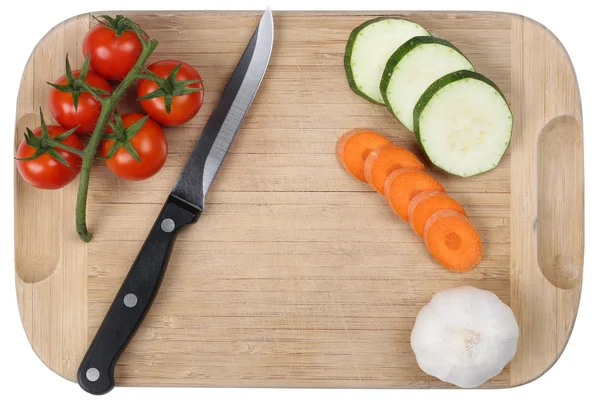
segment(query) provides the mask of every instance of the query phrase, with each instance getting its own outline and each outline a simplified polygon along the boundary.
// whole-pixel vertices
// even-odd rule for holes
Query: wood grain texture
[[[348,129],[367,126],[423,155],[413,137],[383,108],[364,101],[347,87],[342,60],[349,31],[377,13],[320,13],[275,12],[276,33],[272,59],[263,84],[213,186],[200,222],[180,233],[160,292],[149,314],[116,366],[117,385],[151,386],[386,387],[450,387],[419,370],[408,341],[416,313],[438,290],[467,284],[493,291],[516,312],[522,334],[515,360],[485,387],[507,387],[524,383],[540,375],[558,358],[568,339],[578,307],[583,257],[583,187],[581,114],[576,79],[566,54],[554,36],[536,23],[515,15],[494,13],[394,13],[420,23],[433,34],[455,43],[484,75],[495,81],[506,95],[516,118],[512,144],[497,170],[464,180],[427,167],[464,206],[482,237],[485,252],[480,266],[465,274],[453,274],[433,262],[421,240],[391,212],[382,197],[341,170],[335,158],[335,142]],[[197,67],[206,82],[205,102],[199,114],[183,127],[167,128],[170,151],[166,165],[153,179],[142,182],[119,181],[101,164],[96,165],[90,187],[89,224],[96,237],[87,247],[76,240],[73,221],[76,184],[52,193],[32,189],[16,178],[16,217],[17,291],[23,324],[35,351],[52,370],[74,381],[77,366],[138,251],[261,15],[250,12],[127,13],[160,43],[151,59],[180,58]],[[68,51],[78,67],[82,62],[78,47],[91,22],[88,14],[60,24],[38,44],[26,68],[19,93],[17,134],[35,122],[32,113],[46,102],[46,82],[61,76],[63,54]],[[139,110],[132,93],[120,106],[122,110]],[[555,168],[548,161],[558,157],[562,162]],[[564,245],[555,238],[569,236]]]
[[[584,191],[581,104],[575,73],[566,52],[556,37],[537,22],[521,17],[514,16],[512,34],[512,78],[515,120],[515,132],[511,146],[511,303],[521,330],[518,353],[511,364],[510,380],[513,385],[529,382],[547,371],[559,357],[567,342],[574,324],[580,297],[583,267],[583,230]]]
[[[59,375],[72,378],[85,351],[87,343],[87,300],[86,245],[78,239],[73,229],[75,222],[74,210],[77,190],[77,180],[62,190],[46,191],[36,189],[27,184],[16,173],[15,180],[15,249],[17,295],[22,322],[33,349],[43,362]],[[15,138],[15,147],[21,141],[25,127],[39,126],[39,108],[43,109],[45,117],[51,117],[47,102],[49,87],[45,82],[55,80],[64,73],[64,54],[69,53],[72,65],[82,65],[83,59],[80,50],[83,37],[89,28],[89,15],[82,15],[59,24],[44,37],[36,47],[25,68],[19,92]]]

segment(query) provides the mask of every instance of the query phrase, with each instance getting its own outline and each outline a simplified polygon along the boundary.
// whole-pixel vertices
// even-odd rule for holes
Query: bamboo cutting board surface
[[[366,126],[417,152],[424,160],[413,136],[383,108],[369,103],[350,92],[343,69],[343,52],[351,29],[380,13],[275,12],[275,42],[271,62],[261,88],[213,186],[200,222],[181,231],[159,295],[142,325],[116,365],[116,385],[173,386],[378,387],[449,387],[419,370],[409,340],[416,313],[438,290],[467,284],[493,291],[514,310],[521,332],[517,356],[499,375],[484,386],[509,387],[531,381],[547,370],[561,354],[570,334],[578,307],[581,286],[583,251],[583,161],[580,99],[575,75],[565,50],[551,33],[535,22],[516,15],[493,13],[392,13],[418,22],[434,35],[451,41],[472,61],[477,70],[496,82],[508,99],[516,120],[510,148],[497,170],[467,179],[452,177],[428,165],[429,170],[464,207],[480,233],[484,247],[483,262],[467,274],[452,273],[433,262],[421,240],[387,207],[384,198],[343,171],[335,159],[335,143],[346,130]],[[147,182],[128,182],[115,178],[101,162],[93,168],[87,221],[95,237],[87,246],[76,238],[74,216],[77,182],[53,193],[34,189],[15,176],[16,287],[23,325],[34,350],[45,364],[60,375],[73,380],[80,361],[231,74],[261,15],[256,12],[164,12],[127,14],[160,43],[151,60],[176,58],[196,66],[206,82],[205,102],[199,114],[185,126],[166,129],[170,154],[163,170]],[[26,67],[19,92],[15,146],[20,142],[24,128],[38,126],[38,107],[50,118],[47,106],[48,84],[63,74],[66,52],[75,68],[82,65],[81,43],[93,20],[87,13],[59,24],[40,41]],[[133,95],[121,103],[121,110],[137,110]]]

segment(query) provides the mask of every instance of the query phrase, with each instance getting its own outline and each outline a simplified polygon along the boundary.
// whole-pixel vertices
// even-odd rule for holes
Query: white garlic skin
[[[515,317],[509,306],[504,303],[492,292],[467,286],[439,291],[418,313],[411,335],[411,346],[416,356],[418,365],[424,372],[441,380],[463,388],[473,388],[479,386],[500,373],[516,354],[519,330]]]

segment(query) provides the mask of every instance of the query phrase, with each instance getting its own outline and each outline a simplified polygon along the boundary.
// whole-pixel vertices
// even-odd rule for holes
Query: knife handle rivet
[[[132,308],[136,305],[138,300],[136,295],[132,293],[129,293],[124,296],[124,303],[128,308]]]
[[[175,224],[173,220],[169,218],[165,218],[161,223],[161,228],[164,232],[169,233],[173,231],[175,227]]]
[[[94,382],[98,380],[100,376],[99,370],[95,368],[89,368],[86,372],[86,377],[90,382]]]

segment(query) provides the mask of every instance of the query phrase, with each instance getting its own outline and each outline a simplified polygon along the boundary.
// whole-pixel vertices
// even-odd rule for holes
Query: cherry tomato
[[[37,158],[29,161],[17,160],[16,162],[18,171],[24,180],[35,187],[42,189],[58,189],[64,187],[69,183],[77,176],[81,169],[81,159],[79,156],[61,148],[55,147],[55,150],[67,161],[71,168],[63,164],[47,153],[43,154]],[[17,151],[16,158],[26,158],[31,156],[36,152],[35,148],[30,146],[23,140],[20,144]],[[64,144],[80,150],[83,148],[77,135],[73,134],[62,140]],[[49,125],[47,129],[50,137],[53,138],[67,131],[67,130],[59,126],[55,126]],[[32,131],[35,136],[41,136],[42,128],[40,127]]]
[[[172,97],[172,103],[170,113],[166,110],[164,97],[158,97],[140,101],[143,108],[152,118],[161,124],[171,126],[186,123],[196,115],[200,109],[203,101],[204,89],[203,82],[199,82],[185,86],[187,88],[198,88],[202,90],[190,94],[180,95],[176,95]],[[163,60],[154,63],[146,68],[161,78],[167,79],[172,70],[180,64],[181,66],[175,77],[175,81],[192,80],[200,80],[201,77],[197,70],[187,63],[174,60]],[[154,81],[146,79],[141,79],[138,84],[138,98],[153,92],[159,88],[159,85]]]
[[[97,24],[88,31],[83,42],[83,53],[85,56],[90,55],[90,65],[93,71],[108,80],[122,80],[132,68],[137,61],[142,51],[142,44],[134,31],[128,30],[121,31],[117,37],[117,31],[101,24]]]
[[[138,162],[127,150],[125,146],[121,146],[106,162],[109,169],[118,176],[124,179],[133,181],[146,179],[157,173],[162,167],[166,160],[168,152],[168,146],[166,137],[160,126],[153,119],[148,119],[142,127],[130,140],[131,143],[139,155],[141,162]],[[130,113],[122,116],[123,125],[126,129],[146,115],[137,113]],[[107,157],[111,148],[115,142],[112,140],[103,140],[101,144],[102,157]],[[109,127],[109,132],[112,132]]]
[[[79,125],[79,127],[76,131],[77,134],[88,134],[93,132],[97,121],[101,111],[101,104],[91,93],[85,92],[80,92],[77,109],[74,108],[73,95],[69,92],[64,92],[52,87],[49,94],[49,107],[52,114],[56,121],[63,127],[67,129],[72,129]],[[88,71],[85,81],[91,86],[108,92],[112,92],[111,86],[106,80],[92,71]],[[68,85],[66,75],[65,74],[54,83],[57,85]],[[80,74],[80,70],[75,70],[72,75],[77,79]]]

